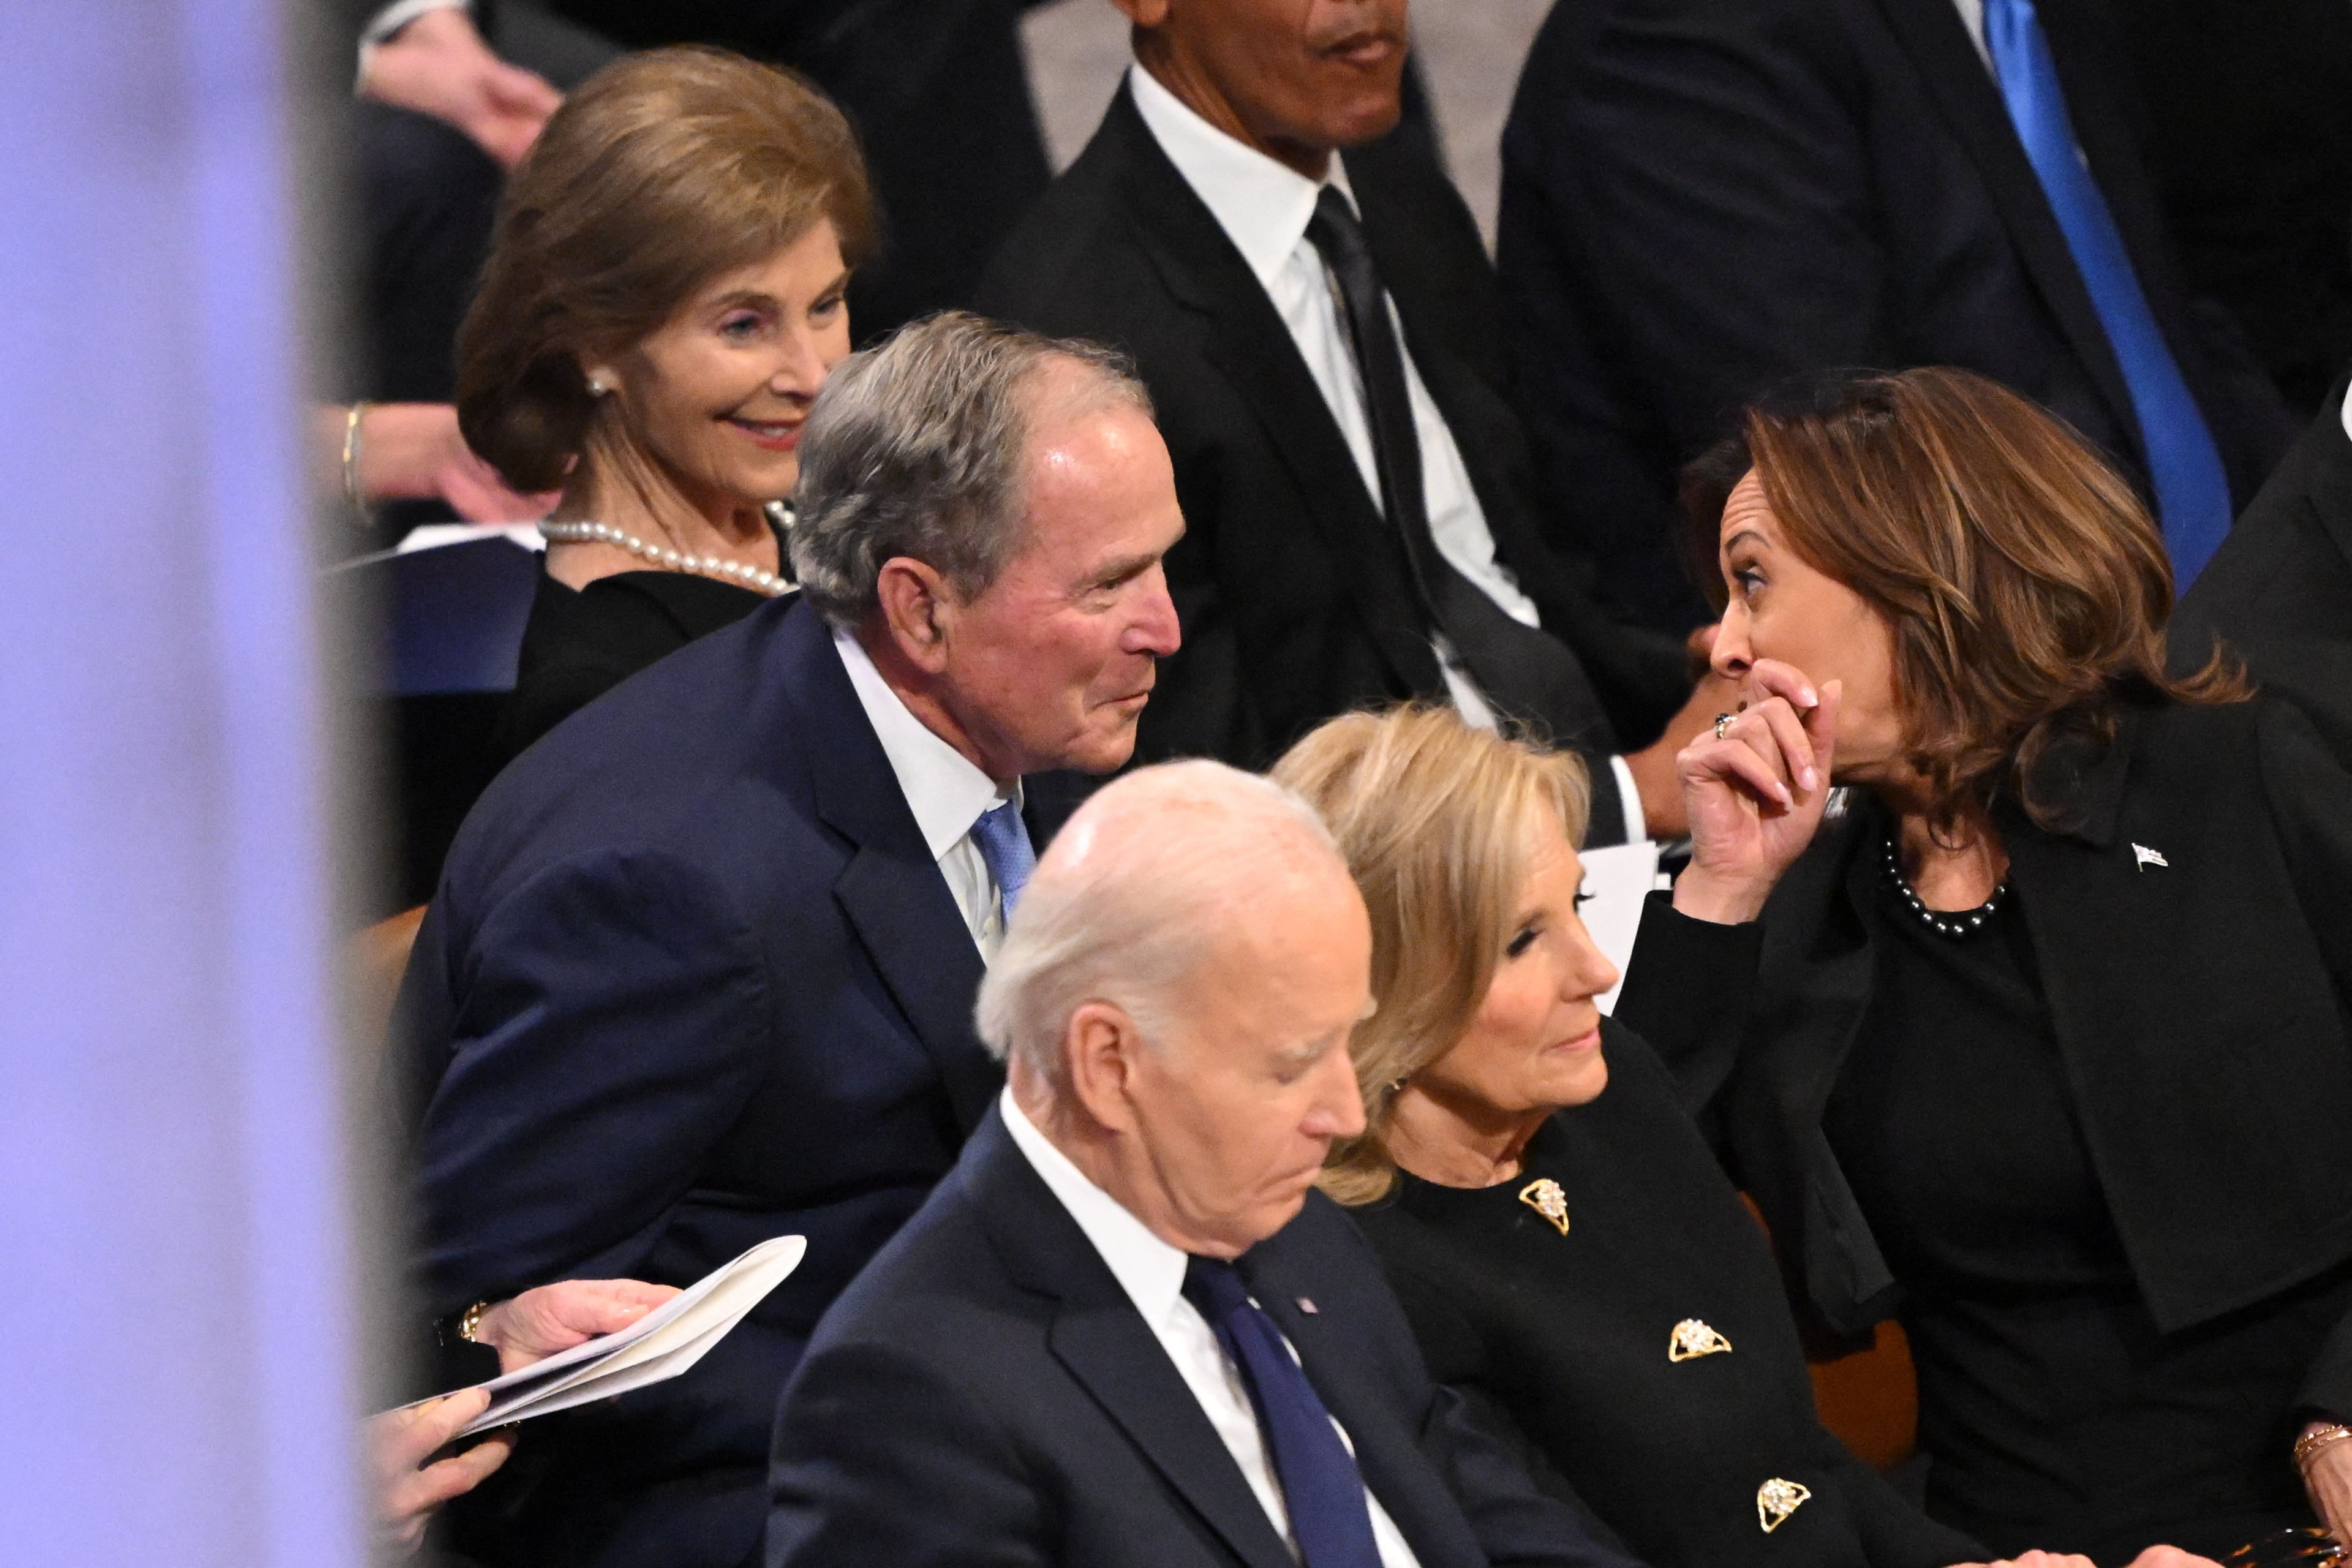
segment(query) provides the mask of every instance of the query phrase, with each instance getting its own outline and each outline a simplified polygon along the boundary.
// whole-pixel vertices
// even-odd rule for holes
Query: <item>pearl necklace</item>
[[[1948,938],[1962,938],[1974,934],[1996,910],[2009,890],[2005,879],[1997,887],[1990,900],[1970,910],[1941,911],[1927,908],[1903,876],[1893,834],[1885,840],[1884,861],[1886,877],[1914,915],[1934,931]]]
[[[743,586],[774,598],[794,591],[796,584],[776,573],[714,555],[696,555],[649,542],[612,526],[587,521],[560,521],[549,520],[538,523],[539,533],[550,542],[600,542],[616,546],[661,569],[702,575]]]

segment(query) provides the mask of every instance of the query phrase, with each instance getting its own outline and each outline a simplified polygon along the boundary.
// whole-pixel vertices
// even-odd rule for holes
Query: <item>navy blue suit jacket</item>
[[[820,1329],[778,1412],[768,1544],[770,1568],[1081,1565],[1085,1568],[1296,1568],[1296,1563],[1181,1376],[1093,1246],[992,1114],[925,1207],[845,1294]],[[1459,1395],[1433,1383],[1377,1258],[1342,1210],[1317,1192],[1291,1224],[1240,1259],[1244,1280],[1291,1342],[1324,1404],[1349,1433],[1365,1479],[1425,1568],[1638,1568],[1598,1523],[1537,1489],[1516,1457],[1471,1420]]]
[[[564,721],[497,779],[460,833],[410,963],[394,1062],[420,1183],[424,1288],[436,1317],[563,1278],[629,1277],[683,1285],[770,1236],[805,1234],[806,1262],[694,1371],[680,1379],[530,1425],[506,1469],[452,1513],[452,1545],[498,1563],[736,1565],[757,1552],[763,1467],[773,1405],[820,1314],[948,1170],[1003,1079],[970,1021],[982,963],[816,612],[784,600],[677,652]]]

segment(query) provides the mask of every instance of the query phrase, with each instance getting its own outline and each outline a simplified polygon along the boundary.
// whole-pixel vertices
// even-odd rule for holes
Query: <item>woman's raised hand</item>
[[[1829,681],[1818,689],[1792,666],[1767,659],[1751,667],[1739,711],[1722,726],[1720,738],[1711,727],[1676,755],[1677,774],[1690,826],[1693,858],[1676,883],[1673,902],[1682,913],[1722,924],[1756,919],[1772,888],[1813,837],[1828,796],[1841,682]]]

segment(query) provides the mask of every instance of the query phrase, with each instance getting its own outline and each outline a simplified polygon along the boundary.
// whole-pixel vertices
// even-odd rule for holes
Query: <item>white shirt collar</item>
[[[1087,1237],[1148,1324],[1162,1324],[1181,1296],[1189,1260],[1185,1253],[1162,1239],[1077,1168],[1020,1110],[1008,1085],[1000,1096],[1000,1111],[1013,1142]]]
[[[1003,802],[1021,798],[1017,780],[1010,792],[1001,791],[988,775],[921,722],[882,677],[866,652],[849,631],[835,626],[833,641],[863,709],[878,739],[929,850],[936,861],[964,838],[982,814]]]
[[[1336,152],[1329,160],[1324,182],[1315,182],[1211,125],[1139,65],[1131,65],[1127,78],[1139,112],[1166,155],[1218,222],[1265,289],[1272,289],[1272,280],[1302,242],[1324,183],[1335,185],[1355,205],[1342,158]]]

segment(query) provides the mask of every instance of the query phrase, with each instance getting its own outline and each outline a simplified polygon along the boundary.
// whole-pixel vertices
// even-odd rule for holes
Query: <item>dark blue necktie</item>
[[[1231,1263],[1193,1256],[1189,1261],[1182,1294],[1201,1311],[1228,1355],[1243,1373],[1280,1484],[1305,1568],[1381,1568],[1360,1474],[1324,1406],[1273,1321],[1253,1302]]]
[[[1002,920],[1008,925],[1021,891],[1035,868],[1035,855],[1016,802],[1008,801],[982,815],[970,831],[1000,889]]]
[[[2185,591],[2230,531],[2232,512],[2226,477],[2210,433],[2154,317],[2104,196],[2080,157],[2063,91],[2032,0],[1984,0],[1987,45],[2009,113],[2052,207],[2122,369],[2146,447],[2158,512],[2179,591]]]

